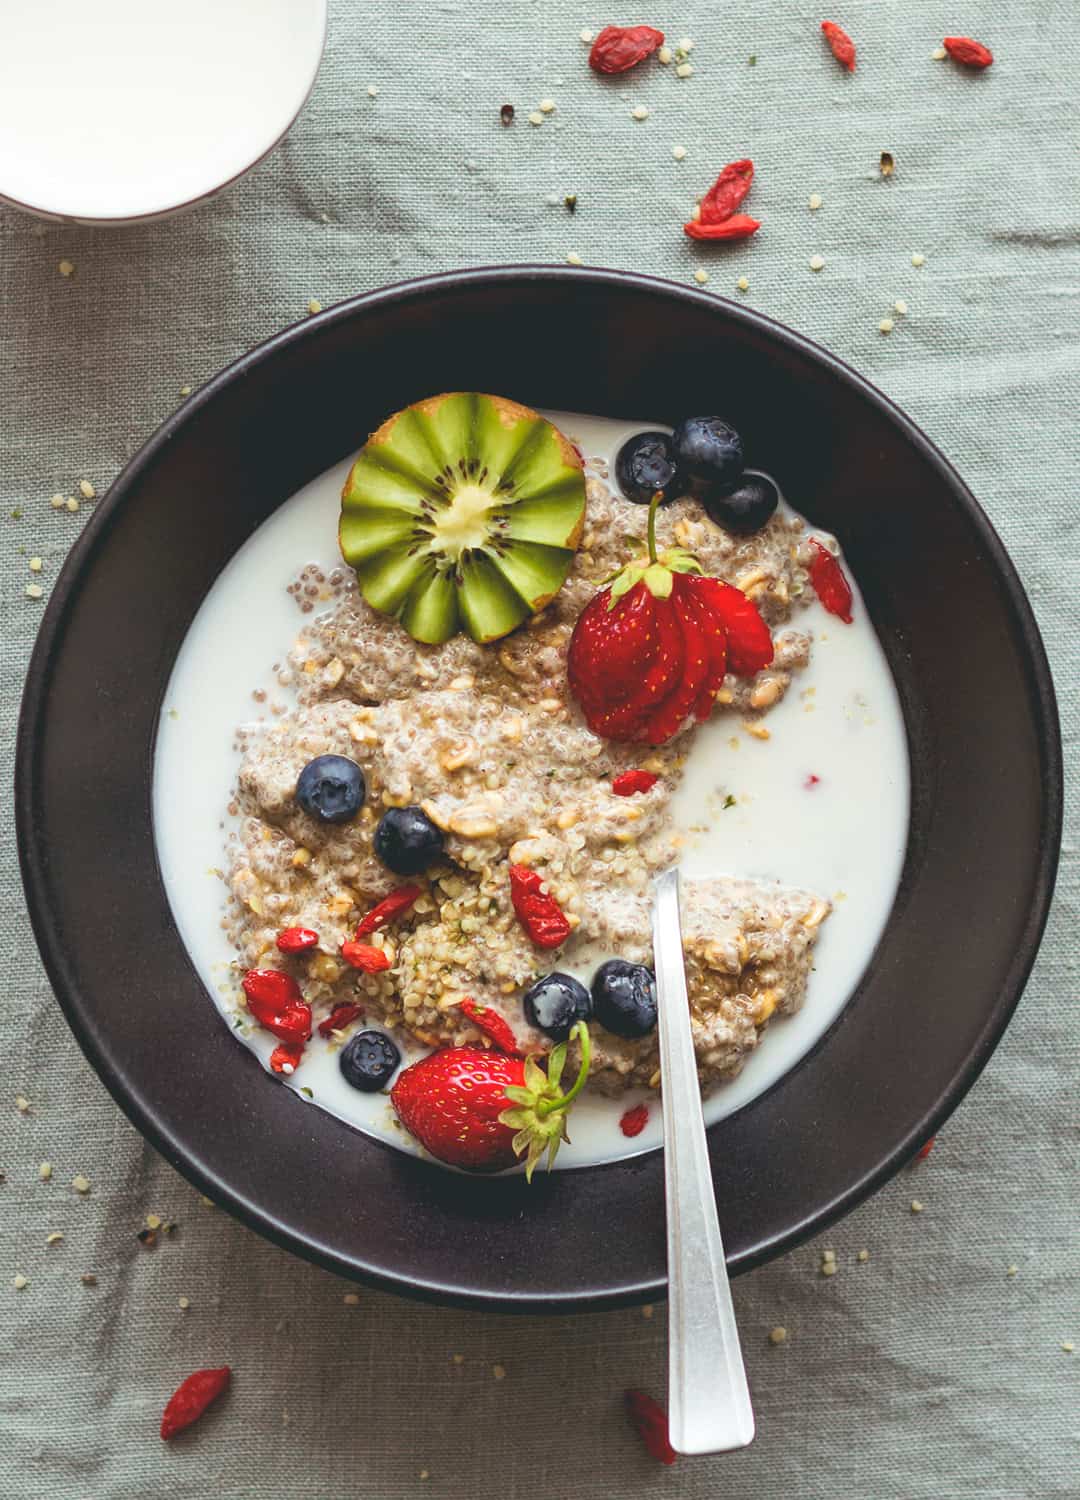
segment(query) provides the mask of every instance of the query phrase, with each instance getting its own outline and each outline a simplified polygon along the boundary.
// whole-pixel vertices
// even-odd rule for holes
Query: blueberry
[[[556,971],[541,978],[528,989],[523,998],[524,1012],[529,1023],[556,1041],[566,1040],[575,1021],[591,1019],[593,1009],[592,998],[584,985],[572,976]]]
[[[695,417],[684,419],[675,430],[672,441],[678,464],[691,479],[709,487],[713,493],[726,493],[735,488],[743,469],[743,452],[741,440],[735,430],[717,417]]]
[[[649,504],[658,491],[663,491],[666,499],[674,498],[681,494],[685,486],[677,465],[671,438],[661,431],[649,431],[636,434],[626,441],[619,450],[615,464],[616,479],[625,498],[636,504]]]
[[[444,848],[444,834],[417,805],[400,808],[391,808],[382,817],[376,829],[374,840],[375,853],[389,869],[400,875],[409,876],[421,873],[442,856]]]
[[[373,1093],[384,1088],[401,1062],[401,1052],[389,1036],[374,1030],[367,1030],[355,1034],[339,1052],[339,1068],[346,1082],[362,1092]]]
[[[603,963],[593,976],[592,995],[597,1021],[613,1034],[627,1038],[638,1038],[646,1035],[655,1028],[657,1021],[657,999],[653,971],[645,966],[614,959]]]
[[[303,811],[319,821],[337,824],[347,822],[356,817],[365,802],[366,786],[363,772],[357,764],[348,758],[336,755],[322,755],[309,762],[302,770],[297,781],[295,793],[296,799]]]
[[[732,493],[723,496],[707,490],[703,498],[704,507],[713,521],[729,532],[740,535],[748,535],[758,531],[768,522],[777,507],[779,494],[775,484],[764,474],[746,473]]]

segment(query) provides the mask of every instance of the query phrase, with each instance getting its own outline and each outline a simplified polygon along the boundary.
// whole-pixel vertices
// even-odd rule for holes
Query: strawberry
[[[590,601],[576,623],[569,646],[567,664],[569,686],[593,732],[604,738],[660,745],[673,737],[691,715],[700,722],[706,720],[727,671],[751,677],[773,660],[772,635],[753,602],[733,586],[701,574],[696,558],[681,548],[657,555],[654,523],[659,496],[650,505],[647,556],[630,563]]]
[[[630,590],[617,609],[612,608],[609,590],[603,590],[590,601],[577,622],[568,662],[568,675],[572,694],[584,705],[595,702],[598,711],[602,702],[610,704],[621,702],[630,697],[638,680],[639,662],[653,658],[657,648],[659,631],[653,595],[644,587]],[[608,684],[601,683],[592,666],[598,660],[603,660],[605,677],[611,675]]]
[[[627,701],[601,712],[586,713],[587,721],[594,732],[606,738],[632,740],[645,738],[639,731],[645,721],[662,706],[676,685],[682,670],[684,646],[676,615],[668,599],[654,600],[654,612],[657,624],[656,647],[651,657],[638,660],[633,679],[638,685]],[[595,692],[600,692],[607,688],[612,693],[620,691],[620,683],[603,657],[603,675],[598,675]],[[638,591],[651,597],[644,581],[635,584],[633,594]],[[618,600],[612,613],[617,615],[623,606]]]
[[[651,717],[645,735],[648,742],[655,745],[662,744],[674,735],[695,706],[708,674],[710,655],[709,644],[698,622],[696,611],[684,603],[693,582],[687,575],[675,575],[671,600],[666,601],[675,616],[682,636],[683,652],[682,671],[673,691]]]
[[[546,1150],[550,1167],[566,1134],[566,1113],[588,1078],[591,1049],[587,1027],[579,1022],[569,1035],[579,1040],[581,1055],[579,1073],[572,1087],[564,1094],[558,1085],[568,1052],[566,1043],[559,1043],[548,1056],[546,1074],[534,1057],[524,1058],[470,1046],[438,1050],[400,1073],[391,1091],[391,1100],[401,1122],[433,1156],[451,1165],[471,1171],[494,1172],[510,1167],[524,1154],[528,1180]]]
[[[739,676],[752,676],[773,661],[773,645],[769,629],[753,602],[737,588],[718,579],[702,577],[693,581],[699,600],[710,613],[722,622],[726,634],[727,650],[727,670]]]

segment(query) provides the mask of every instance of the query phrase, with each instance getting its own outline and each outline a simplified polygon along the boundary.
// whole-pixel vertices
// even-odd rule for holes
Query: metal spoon
[[[656,880],[653,929],[663,1107],[669,1296],[669,1435],[673,1448],[687,1454],[726,1451],[750,1444],[756,1431],[722,1245],[708,1157],[686,987],[679,906],[679,871],[673,868]]]

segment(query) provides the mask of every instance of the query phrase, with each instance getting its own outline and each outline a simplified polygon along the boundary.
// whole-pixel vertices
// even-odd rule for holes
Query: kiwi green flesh
[[[586,500],[582,470],[564,462],[558,434],[545,420],[528,416],[508,424],[493,400],[481,395],[461,393],[446,397],[430,412],[410,407],[395,419],[379,443],[368,443],[354,465],[343,491],[340,539],[343,556],[354,567],[365,599],[376,609],[399,616],[404,627],[418,640],[437,644],[464,627],[477,641],[493,640],[509,632],[554,596],[565,581],[582,528]]]
[[[480,643],[503,637],[532,614],[532,606],[524,599],[496,566],[491,557],[480,551],[476,551],[461,559],[458,598],[462,622],[472,638]]]

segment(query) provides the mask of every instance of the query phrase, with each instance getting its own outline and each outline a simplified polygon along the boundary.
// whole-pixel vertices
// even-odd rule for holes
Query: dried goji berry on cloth
[[[319,1023],[317,1028],[320,1035],[327,1038],[333,1031],[342,1029],[363,1014],[362,1007],[355,1003],[345,1002],[335,1006],[327,1017]]]
[[[657,50],[664,43],[664,33],[650,26],[640,25],[631,27],[609,26],[603,28],[596,38],[589,53],[588,63],[593,70],[603,74],[619,74],[631,69]]]
[[[160,1432],[162,1439],[168,1440],[198,1419],[212,1402],[228,1387],[231,1377],[231,1368],[227,1366],[218,1368],[198,1370],[184,1380],[167,1402],[161,1421]]]
[[[747,215],[736,214],[720,222],[705,222],[701,220],[691,220],[684,224],[684,231],[688,237],[702,241],[731,240],[745,239],[753,235],[760,227],[760,222]]]
[[[675,1463],[677,1455],[670,1442],[666,1411],[651,1397],[640,1390],[628,1389],[624,1396],[627,1414],[631,1423],[643,1441],[647,1450],[652,1457],[665,1464],[670,1465]]]
[[[916,1161],[922,1161],[926,1159],[932,1151],[937,1137],[931,1136],[920,1149],[916,1156]]]
[[[521,865],[511,865],[509,871],[512,903],[522,927],[537,946],[547,949],[560,946],[571,933],[570,923],[553,897],[542,891],[543,882],[538,872]]]
[[[251,969],[243,976],[242,985],[247,1001],[248,1010],[258,1024],[284,1042],[303,1043],[311,1037],[311,1009],[304,1001],[296,981],[289,975],[280,970],[268,969]]]
[[[944,38],[943,45],[946,51],[953,60],[965,66],[977,69],[988,68],[994,61],[992,52],[982,44],[972,38],[952,36]]]
[[[850,586],[837,559],[830,550],[815,538],[810,538],[810,546],[814,549],[815,555],[809,566],[810,581],[820,602],[829,613],[837,616],[846,623],[852,623],[852,606],[853,598]]]
[[[394,890],[361,919],[354,936],[359,939],[381,928],[396,919],[410,909],[423,892],[421,887],[414,885],[407,885]]]
[[[482,1006],[470,999],[465,999],[460,1004],[461,1011],[504,1052],[510,1055],[521,1055],[521,1050],[512,1029],[503,1017],[491,1007]]]
[[[743,159],[724,166],[712,187],[702,200],[700,207],[700,223],[720,222],[730,218],[749,192],[754,177],[754,165],[751,159]]]
[[[856,66],[856,46],[846,32],[838,25],[831,21],[822,21],[821,28],[833,56],[849,71],[854,71]]]
[[[390,968],[391,964],[389,956],[379,948],[354,941],[348,941],[342,944],[341,953],[346,962],[353,967],[370,974],[382,972]]]
[[[659,779],[657,775],[640,769],[632,769],[619,774],[613,778],[611,789],[614,795],[625,797],[646,792],[652,788]]]
[[[280,952],[288,954],[295,954],[307,951],[317,946],[319,940],[318,935],[314,930],[301,927],[292,927],[283,930],[277,934],[276,944]]]

